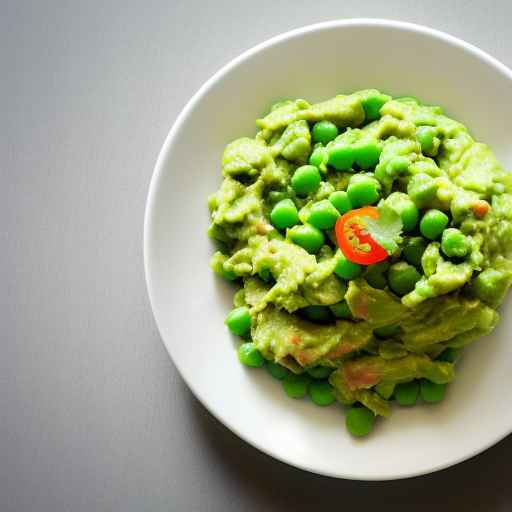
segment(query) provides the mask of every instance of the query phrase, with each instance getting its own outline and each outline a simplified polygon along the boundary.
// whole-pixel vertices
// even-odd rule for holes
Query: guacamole
[[[239,286],[234,299],[235,308],[225,321],[230,330],[243,339],[239,352],[240,362],[252,367],[265,366],[271,375],[282,381],[285,392],[296,399],[309,394],[314,403],[327,406],[335,399],[350,408],[345,423],[354,436],[369,433],[375,416],[388,416],[393,401],[403,406],[415,404],[420,396],[425,403],[442,400],[447,384],[454,379],[456,362],[464,346],[491,332],[499,321],[498,310],[512,282],[512,176],[501,166],[487,145],[475,141],[464,125],[446,116],[440,107],[424,105],[413,97],[393,98],[372,88],[313,104],[301,99],[278,102],[256,123],[260,131],[253,137],[243,137],[228,144],[222,157],[223,180],[219,190],[208,198],[211,222],[208,234],[219,245],[210,263],[214,272]]]

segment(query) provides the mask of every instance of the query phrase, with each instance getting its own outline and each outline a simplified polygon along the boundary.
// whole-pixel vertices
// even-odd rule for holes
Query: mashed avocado
[[[219,244],[210,265],[218,275],[242,285],[235,295],[236,312],[230,321],[237,322],[244,315],[249,328],[239,358],[250,366],[268,365],[271,374],[285,381],[285,390],[294,398],[305,394],[311,375],[329,380],[326,386],[343,405],[361,404],[377,415],[388,415],[395,388],[413,382],[444,386],[455,378],[453,352],[493,330],[499,319],[498,309],[512,282],[512,176],[499,163],[487,145],[475,141],[464,125],[444,115],[440,107],[427,106],[412,98],[392,98],[375,90],[365,90],[313,104],[301,99],[277,103],[266,116],[256,121],[259,131],[254,138],[243,137],[228,144],[222,158],[223,185],[208,200],[211,217],[209,236]],[[345,220],[356,214],[367,219],[362,232],[347,231]]]

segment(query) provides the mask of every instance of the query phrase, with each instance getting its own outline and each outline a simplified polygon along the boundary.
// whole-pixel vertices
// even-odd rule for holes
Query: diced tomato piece
[[[365,228],[366,224],[364,218],[370,218],[377,219],[380,213],[376,207],[369,206],[363,208],[352,210],[338,218],[335,227],[335,232],[338,245],[347,259],[355,263],[363,265],[370,265],[385,260],[388,256],[387,251],[375,241]]]
[[[489,212],[491,208],[488,202],[484,200],[478,200],[472,205],[472,210],[475,216],[476,217],[480,219],[486,216],[488,212]]]

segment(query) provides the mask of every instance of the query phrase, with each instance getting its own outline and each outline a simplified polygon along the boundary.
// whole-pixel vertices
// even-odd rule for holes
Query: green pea
[[[442,237],[441,246],[442,250],[446,256],[460,258],[465,256],[469,253],[470,246],[468,238],[458,229],[454,228],[448,228],[443,232]]]
[[[289,228],[299,223],[299,218],[297,209],[295,205],[291,199],[285,199],[278,202],[273,208],[270,215],[271,221],[274,226],[278,229],[283,230],[281,229]]]
[[[422,237],[414,237],[408,239],[405,243],[402,253],[406,261],[411,264],[418,268],[421,268],[421,259],[426,248],[427,244]]]
[[[338,211],[329,200],[325,199],[315,203],[311,206],[308,218],[308,223],[319,229],[331,229],[335,224],[340,215]]]
[[[261,353],[255,346],[253,342],[248,342],[240,345],[238,351],[238,355],[240,362],[247,366],[254,368],[258,368],[264,365],[265,361]]]
[[[373,94],[362,101],[362,105],[365,112],[365,121],[369,122],[380,118],[380,110],[383,105],[389,100],[389,97],[385,95],[378,93],[380,94]]]
[[[348,431],[353,435],[357,437],[367,436],[372,431],[375,420],[375,416],[372,411],[364,407],[353,406],[348,411],[346,415],[346,426]]]
[[[379,161],[380,156],[381,152],[381,148],[379,144],[375,141],[369,140],[371,141],[360,141],[356,142],[353,146],[354,152],[354,159],[356,164],[362,169],[366,170],[370,168],[375,166]]]
[[[380,184],[376,179],[366,175],[355,175],[350,179],[347,191],[348,197],[353,207],[357,208],[375,203],[380,197]]]
[[[296,170],[291,179],[291,185],[296,194],[303,197],[315,193],[321,183],[321,177],[318,168],[312,165],[305,165],[296,169]]]
[[[300,310],[303,315],[309,320],[320,323],[324,323],[328,322],[332,320],[331,312],[327,306],[313,305],[312,306],[308,306]]]
[[[416,132],[416,135],[421,146],[422,153],[428,156],[434,156],[439,146],[439,139],[436,138],[437,132],[436,128],[429,126],[419,126]]]
[[[395,387],[394,396],[398,403],[402,406],[411,406],[416,404],[420,390],[420,384],[416,381],[411,381],[411,382],[399,384]]]
[[[385,260],[378,263],[373,264],[367,267],[370,269],[374,269],[374,270],[379,272],[384,273],[388,271],[391,265],[390,261],[389,260]]]
[[[282,382],[283,388],[286,393],[289,397],[297,399],[306,396],[311,379],[307,374],[299,374],[289,373]]]
[[[341,254],[337,263],[334,271],[337,275],[343,279],[347,280],[352,280],[358,278],[362,273],[362,266],[349,260],[342,254]]]
[[[395,213],[399,215],[403,224],[403,229],[405,232],[412,231],[417,225],[419,218],[419,210],[407,194],[400,192],[394,192],[388,196],[385,201]]]
[[[381,273],[373,271],[368,271],[364,276],[368,284],[373,288],[382,290],[386,287],[387,283],[386,277]]]
[[[302,247],[311,254],[317,253],[324,244],[325,240],[324,233],[312,225],[307,224],[295,226],[288,231],[288,236],[293,243]]]
[[[332,368],[324,366],[317,366],[307,370],[308,374],[315,379],[326,379],[334,370],[334,368]]]
[[[348,305],[346,301],[344,300],[336,304],[330,306],[330,308],[332,312],[336,318],[344,319],[348,319],[352,318],[352,314]]]
[[[389,266],[385,267],[380,264],[369,265],[366,269],[364,276],[365,279],[370,286],[377,289],[383,289],[387,286],[387,282],[386,278],[384,274]]]
[[[338,134],[338,130],[337,126],[333,123],[329,121],[322,121],[315,123],[312,130],[313,142],[319,142],[325,145],[332,140],[335,139]]]
[[[426,212],[423,216],[420,222],[420,231],[423,236],[431,240],[434,240],[438,238],[447,226],[449,222],[449,219],[447,215],[441,211],[436,209],[431,209]]]
[[[309,389],[309,394],[313,403],[319,406],[327,406],[332,404],[335,400],[334,392],[332,386],[326,381],[315,381],[310,384]]]
[[[508,272],[504,272],[491,268],[487,268],[476,276],[471,287],[472,293],[481,300],[495,307],[501,303],[506,294],[510,284]]]
[[[283,380],[290,372],[288,369],[281,365],[272,361],[267,361],[266,366],[266,368],[269,374],[274,378],[278,380]]]
[[[237,335],[242,337],[249,333],[251,326],[251,317],[248,307],[242,306],[234,309],[230,312],[225,320],[225,324],[233,334]]]
[[[442,361],[446,362],[455,363],[456,361],[459,357],[462,350],[461,348],[454,348],[450,347],[446,349],[437,357],[437,361]]]
[[[439,402],[443,400],[445,395],[447,384],[437,384],[430,381],[426,379],[422,379],[420,385],[420,390],[421,398],[426,402],[431,403],[435,403]]]
[[[333,206],[337,209],[340,214],[344,214],[352,209],[352,205],[348,196],[347,192],[343,191],[335,191],[329,195],[329,200]]]
[[[373,332],[378,338],[385,339],[391,338],[401,332],[401,329],[399,325],[395,324],[391,324],[391,325],[384,326],[377,328],[375,328]]]
[[[421,276],[415,267],[405,262],[398,262],[391,266],[388,273],[388,282],[391,290],[400,296],[406,295],[414,289],[416,283],[420,280]]]
[[[343,171],[350,171],[354,163],[355,157],[355,153],[353,147],[349,145],[336,145],[328,148],[328,164],[338,170]]]
[[[323,167],[328,164],[328,153],[325,148],[320,146],[314,149],[309,159],[309,164],[321,169]]]
[[[267,282],[271,282],[273,278],[272,274],[269,268],[267,267],[263,267],[259,272],[258,274],[263,281],[269,283]]]

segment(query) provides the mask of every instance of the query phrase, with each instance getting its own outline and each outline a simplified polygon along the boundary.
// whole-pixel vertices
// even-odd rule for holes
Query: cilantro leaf
[[[401,233],[403,228],[403,224],[400,217],[390,206],[383,202],[378,206],[379,214],[379,219],[365,218],[366,229],[375,241],[380,245],[391,255],[398,249],[398,244],[401,240]]]

